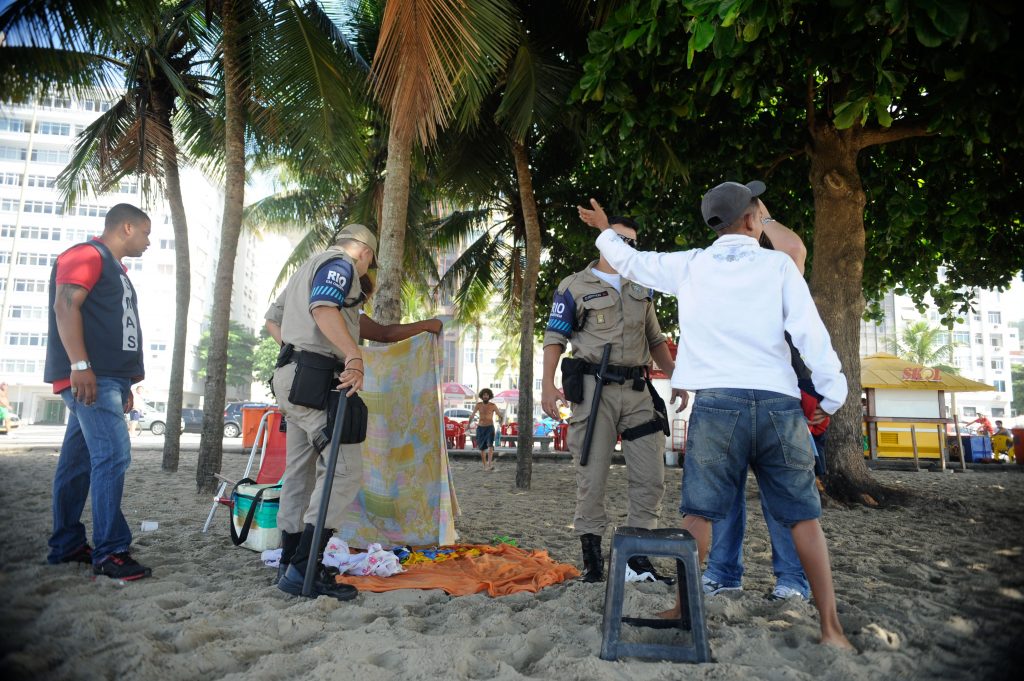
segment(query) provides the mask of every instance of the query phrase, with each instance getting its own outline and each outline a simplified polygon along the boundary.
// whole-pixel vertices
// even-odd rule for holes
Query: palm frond
[[[278,274],[274,284],[275,291],[283,286],[298,267],[313,255],[322,250],[333,240],[333,229],[325,227],[324,229],[312,229],[306,233],[286,260]]]
[[[336,0],[329,5],[327,12],[338,25],[346,25],[352,33],[352,46],[359,54],[368,60],[376,53],[386,0],[356,0],[355,7],[350,10],[341,8],[341,0]]]
[[[6,45],[0,48],[0,90],[13,101],[24,102],[44,92],[65,96],[70,94],[91,96],[97,89],[108,99],[119,88],[115,68],[118,64],[107,57],[98,54],[48,47]]]
[[[484,233],[459,255],[441,277],[437,287],[442,294],[453,295],[458,305],[463,300],[468,300],[473,286],[480,286],[492,291],[504,291],[500,284],[507,269],[512,250],[500,233],[496,235]]]
[[[363,104],[361,100],[365,75],[352,61],[345,50],[334,43],[294,0],[283,0],[274,4],[273,33],[264,57],[268,60],[258,92],[263,105],[253,122],[278,146],[292,151],[302,166],[312,172],[330,166],[357,170],[365,159]]]
[[[434,221],[429,226],[431,243],[441,251],[460,250],[467,241],[472,239],[473,235],[487,229],[492,211],[485,208],[454,211],[447,215]]]
[[[507,137],[498,126],[493,116],[481,115],[475,124],[457,130],[453,128],[440,135],[435,151],[436,162],[439,168],[439,184],[447,195],[461,203],[470,203],[482,200],[493,201],[501,194],[515,191],[514,183],[509,187],[509,178],[515,178]],[[497,107],[496,96],[492,107]]]
[[[463,296],[455,298],[455,321],[460,324],[476,326],[486,314],[490,307],[490,300],[492,296],[492,292],[478,281],[474,280],[461,292]]]
[[[245,208],[244,219],[246,227],[250,229],[277,232],[294,232],[301,229],[315,229],[314,224],[333,225],[337,212],[337,205],[325,202],[318,189],[301,188],[274,194],[251,204]]]
[[[363,71],[368,73],[370,69],[369,61],[359,52],[357,48],[339,28],[343,22],[343,18],[339,3],[331,3],[332,12],[330,8],[322,7],[314,0],[310,0],[304,5],[304,9],[308,14],[311,20],[324,35],[335,44],[344,48],[355,64]]]
[[[547,61],[525,35],[508,69],[502,101],[495,114],[495,119],[503,124],[513,140],[522,143],[533,126],[552,127],[556,122],[558,112],[565,108],[570,93],[578,75],[575,71],[557,62]]]
[[[7,40],[15,44],[42,47],[62,46],[66,50],[82,52],[114,52],[119,45],[130,41],[130,32],[133,26],[157,23],[160,13],[160,0],[135,0],[129,4],[118,0],[13,0],[0,14],[0,34],[5,34]]]
[[[475,0],[472,4],[459,0],[406,0],[386,3],[371,72],[373,92],[402,138],[414,133],[425,147],[432,142],[438,129],[444,127],[451,118],[457,94],[474,109],[489,91],[498,66],[504,63],[515,39],[515,25],[511,5],[501,0]]]

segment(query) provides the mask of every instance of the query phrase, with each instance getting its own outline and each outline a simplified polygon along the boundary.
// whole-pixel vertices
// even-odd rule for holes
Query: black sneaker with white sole
[[[657,572],[647,556],[640,555],[631,557],[627,561],[627,565],[637,574],[649,573],[655,580],[670,585],[675,584],[676,578],[662,575]]]
[[[99,564],[94,565],[93,570],[95,575],[125,581],[133,581],[150,576],[152,572],[151,568],[144,567],[132,558],[128,552],[112,554]]]

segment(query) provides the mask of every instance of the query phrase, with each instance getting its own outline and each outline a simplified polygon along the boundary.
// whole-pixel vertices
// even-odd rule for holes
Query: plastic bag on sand
[[[274,568],[278,567],[282,551],[283,550],[280,548],[264,550],[261,554],[261,559],[266,566]]]
[[[333,536],[324,551],[323,564],[338,568],[340,572],[358,576],[370,576],[387,577],[404,571],[398,559],[393,552],[383,550],[380,544],[370,544],[366,553],[351,554],[346,542]]]

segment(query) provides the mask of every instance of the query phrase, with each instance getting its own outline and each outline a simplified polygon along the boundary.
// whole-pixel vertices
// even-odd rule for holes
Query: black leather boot
[[[593,534],[585,534],[580,536],[583,560],[584,572],[581,578],[582,581],[590,583],[604,581],[603,560],[601,549],[601,536]]]
[[[282,531],[282,552],[278,567],[277,580],[279,581],[286,571],[288,566],[291,562],[302,537],[302,533],[292,533]]]
[[[307,524],[291,561],[277,585],[280,590],[292,595],[300,596],[309,559],[309,553],[314,532],[314,526]],[[317,575],[313,582],[311,597],[315,598],[321,595],[329,596],[338,600],[350,600],[358,595],[357,589],[349,585],[334,583],[330,574],[326,573],[323,566],[318,559]],[[320,549],[316,555],[320,556],[331,535],[330,531],[325,531],[326,540],[322,539]]]
[[[655,580],[662,582],[668,585],[674,584],[676,580],[671,577],[660,575],[655,569],[647,556],[632,556],[627,560],[627,564],[633,571],[639,575],[645,572],[649,572]]]

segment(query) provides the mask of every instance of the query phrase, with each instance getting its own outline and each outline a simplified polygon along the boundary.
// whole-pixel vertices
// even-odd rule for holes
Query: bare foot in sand
[[[678,604],[674,608],[657,613],[655,616],[662,619],[677,620],[681,618],[681,610]]]
[[[838,633],[827,635],[823,634],[820,643],[827,646],[833,647],[846,652],[857,652],[855,647],[850,643],[843,633]]]

